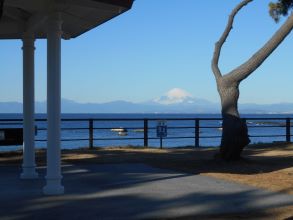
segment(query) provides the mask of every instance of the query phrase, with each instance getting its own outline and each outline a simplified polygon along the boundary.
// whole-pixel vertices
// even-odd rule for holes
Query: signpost
[[[160,138],[160,149],[162,149],[162,142],[163,138],[167,137],[167,126],[166,121],[162,120],[160,120],[159,122],[158,120],[157,127],[157,137]]]

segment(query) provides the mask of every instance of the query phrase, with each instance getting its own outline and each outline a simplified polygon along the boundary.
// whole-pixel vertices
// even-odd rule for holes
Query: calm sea
[[[112,121],[106,119],[141,119],[145,118],[150,119],[148,132],[149,140],[149,146],[159,147],[161,141],[157,138],[156,127],[159,119],[167,119],[168,133],[167,139],[163,139],[163,147],[195,146],[195,129],[193,128],[195,124],[194,120],[171,120],[181,118],[187,119],[190,118],[221,118],[221,116],[216,114],[62,114],[62,119],[103,119],[94,122],[94,139],[95,137],[94,146],[100,147],[115,146],[143,146],[144,142],[143,137],[144,135],[142,131],[144,124],[143,120],[123,121]],[[280,118],[276,120],[248,120],[249,130],[249,134],[253,143],[280,141],[285,141],[285,137],[286,131],[285,127],[277,127],[286,125],[283,118],[293,117],[293,115],[268,114],[264,115],[259,114],[255,115],[242,115],[242,117],[249,118]],[[61,134],[62,138],[62,149],[71,149],[89,146],[89,140],[81,140],[89,138],[88,121],[63,121]],[[200,146],[206,147],[209,146],[219,146],[221,133],[221,120],[200,120]],[[46,148],[46,140],[47,133],[46,129],[47,125],[45,121],[41,121],[36,123],[38,130],[36,137],[36,148]],[[0,119],[22,119],[22,114],[0,114]],[[127,132],[125,136],[121,136],[116,132],[110,130],[114,128],[126,128]],[[23,146],[1,146],[0,151],[20,149]],[[8,125],[7,123],[1,122],[0,127],[22,127],[21,124]],[[46,114],[37,114],[36,119],[46,119]],[[272,135],[276,137],[252,137],[255,136],[270,136]],[[69,139],[79,139],[73,141]],[[137,138],[131,140],[128,138]],[[184,137],[179,139],[176,137]],[[106,139],[114,139],[112,140],[104,140]]]

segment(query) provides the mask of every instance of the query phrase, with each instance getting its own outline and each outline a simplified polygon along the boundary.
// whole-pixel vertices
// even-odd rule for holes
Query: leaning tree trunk
[[[228,160],[236,160],[240,158],[243,148],[250,143],[246,124],[239,116],[237,103],[239,96],[239,84],[257,69],[281,43],[286,38],[293,28],[293,13],[289,16],[287,20],[271,38],[250,58],[245,62],[228,73],[224,75],[221,72],[219,66],[219,60],[222,47],[229,35],[232,29],[235,17],[242,8],[254,0],[242,0],[232,11],[229,17],[227,25],[222,35],[216,44],[212,61],[212,68],[217,84],[219,94],[221,98],[223,122],[223,128],[222,139],[220,149],[220,154],[223,159]]]
[[[227,161],[236,160],[241,159],[241,154],[245,146],[247,146],[250,142],[248,135],[248,131],[246,123],[243,119],[240,118],[237,105],[239,96],[239,92],[238,83],[232,82],[228,80],[223,79],[218,82],[218,90],[221,98],[222,112],[223,121],[222,126],[223,130],[222,131],[222,136],[220,150],[220,154],[221,158]]]

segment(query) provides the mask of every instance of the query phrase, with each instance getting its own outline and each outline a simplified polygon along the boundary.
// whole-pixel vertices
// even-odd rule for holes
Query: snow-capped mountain
[[[203,114],[212,113],[220,113],[221,108],[220,103],[214,103],[204,99],[196,98],[186,91],[178,88],[174,88],[167,92],[162,96],[153,100],[148,102],[136,103],[124,101],[115,101],[104,103],[80,103],[66,99],[62,99],[62,113],[205,113]],[[241,113],[257,113],[261,114],[272,113],[282,113],[293,114],[293,103],[280,103],[278,104],[263,105],[259,104],[240,104],[239,107]],[[0,102],[0,113],[22,113],[22,103],[18,102]],[[37,113],[46,113],[46,101],[42,102],[35,102],[35,108]]]
[[[193,103],[192,97],[191,94],[184,90],[178,88],[174,88],[169,91],[164,95],[160,97],[153,100],[156,103],[166,105],[176,104],[184,102],[189,102]]]
[[[182,89],[178,88],[174,88],[170,90],[167,93],[160,97],[153,100],[152,102],[157,104],[166,105],[178,105],[176,104],[185,105],[207,105],[214,104],[204,99],[201,99],[195,98],[188,92]]]

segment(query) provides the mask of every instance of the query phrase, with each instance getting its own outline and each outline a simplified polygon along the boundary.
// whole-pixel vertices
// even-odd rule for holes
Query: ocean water
[[[89,129],[88,131],[89,123],[88,118],[99,119],[94,121],[94,146],[100,147],[115,146],[144,146],[144,135],[143,131],[144,123],[143,119],[149,119],[148,126],[149,146],[156,147],[160,147],[160,139],[157,138],[156,127],[159,120],[163,119],[168,126],[167,138],[163,138],[163,147],[195,146],[195,121],[189,119],[200,118],[200,138],[199,143],[201,147],[216,146],[220,146],[221,128],[221,116],[216,114],[62,114],[62,118],[67,120],[61,122],[61,138],[62,140],[61,145],[62,149],[71,149],[89,146]],[[267,143],[277,141],[285,141],[286,137],[285,118],[289,117],[293,118],[293,115],[274,115],[270,114],[262,115],[258,114],[256,115],[242,115],[242,117],[247,118],[250,138],[253,143]],[[37,121],[36,123],[38,130],[36,137],[36,148],[46,148],[47,125],[46,121]],[[22,119],[22,114],[0,114],[0,120],[17,119]],[[5,121],[0,121],[0,128],[7,127],[23,127],[21,122],[8,123]],[[1,146],[0,151],[21,149],[23,146]],[[127,129],[127,135],[121,136],[116,132],[110,129],[123,128]],[[46,119],[46,114],[37,114],[35,119]],[[215,119],[213,120],[204,120],[206,119]],[[185,120],[177,120],[182,118]],[[84,118],[84,121],[79,120]]]

